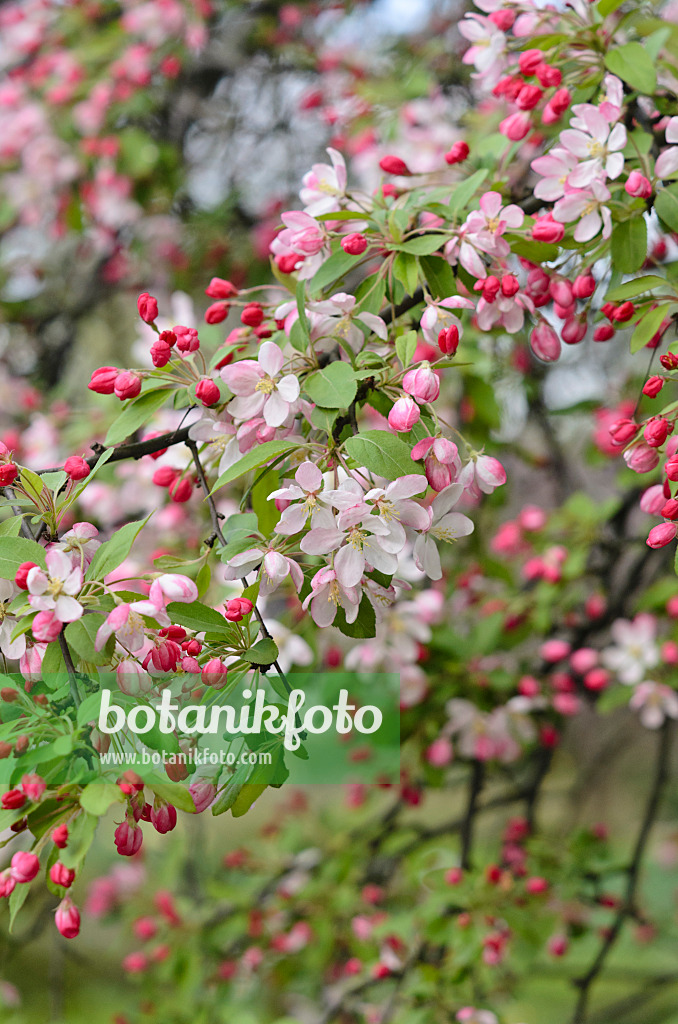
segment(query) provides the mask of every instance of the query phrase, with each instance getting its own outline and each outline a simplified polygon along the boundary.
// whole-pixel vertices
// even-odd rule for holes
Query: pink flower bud
[[[146,954],[141,951],[136,951],[130,953],[125,956],[122,962],[122,968],[129,974],[139,974],[144,972],[149,966],[149,960]]]
[[[558,87],[562,80],[562,74],[560,70],[545,63],[541,63],[537,68],[535,73],[541,85],[545,88]]]
[[[215,382],[211,379],[207,378],[200,381],[196,387],[196,396],[204,406],[209,407],[217,403],[221,397],[219,388]]]
[[[161,368],[167,365],[171,358],[171,347],[167,342],[160,338],[158,338],[151,347],[150,352],[151,357],[154,367]]]
[[[554,220],[550,213],[536,219],[532,229],[532,236],[534,240],[550,243],[555,243],[559,242],[564,238],[565,232],[564,225]]]
[[[629,195],[634,197],[649,198],[652,193],[652,186],[649,180],[638,171],[634,170],[630,174],[625,184],[625,190]]]
[[[170,484],[168,489],[171,498],[174,502],[181,503],[188,501],[192,495],[193,488],[189,479],[184,478],[182,479],[176,479]]]
[[[177,325],[173,328],[173,332],[176,336],[176,346],[179,351],[185,354],[195,352],[200,348],[200,344],[196,328],[191,328],[181,325]]]
[[[156,799],[151,812],[151,823],[158,833],[165,834],[175,828],[177,823],[177,813],[176,808],[172,805]]]
[[[431,368],[429,363],[425,361],[421,366],[406,373],[403,380],[403,389],[420,403],[429,403],[434,401],[438,398],[440,391],[440,382],[438,376]]]
[[[14,583],[22,590],[27,590],[27,578],[28,574],[32,568],[37,568],[36,563],[30,562],[24,562],[19,567],[15,575]]]
[[[133,856],[140,850],[143,840],[142,829],[136,825],[132,826],[126,820],[119,824],[114,833],[114,841],[119,854],[125,856]]]
[[[545,362],[550,362],[557,361],[560,355],[561,349],[560,341],[555,332],[547,323],[542,321],[532,330],[529,340],[531,349],[538,358]]]
[[[540,895],[546,892],[549,887],[549,882],[544,878],[539,876],[535,876],[528,879],[525,884],[527,892],[532,895]]]
[[[0,898],[5,898],[9,897],[16,886],[16,881],[12,875],[11,870],[8,868],[1,872],[0,873]]]
[[[61,903],[57,909],[55,916],[55,923],[58,930],[64,938],[75,938],[79,934],[80,928],[80,913],[70,897],[66,897]]]
[[[537,48],[524,51],[519,55],[519,66],[521,74],[527,77],[534,75],[539,67],[543,64],[543,52]]]
[[[0,486],[9,486],[15,481],[19,473],[18,467],[12,462],[10,462],[0,466]]]
[[[230,281],[216,277],[213,277],[205,290],[205,294],[209,297],[216,299],[227,299],[235,296],[239,293],[236,288]]]
[[[678,519],[678,499],[674,498],[670,498],[662,507],[660,513],[664,518],[673,521]]]
[[[655,448],[660,447],[674,430],[675,424],[662,417],[657,417],[649,420],[646,424],[643,433],[644,438],[648,445]]]
[[[668,479],[674,482],[678,481],[678,457],[673,456],[665,462],[664,470]]]
[[[586,319],[573,316],[567,319],[564,324],[561,331],[561,337],[564,343],[572,345],[580,343],[586,335],[587,331],[587,323]]]
[[[385,155],[379,162],[380,169],[386,173],[399,176],[410,176],[412,173],[405,162],[399,157],[392,155]]]
[[[341,242],[342,249],[348,254],[357,256],[362,254],[366,250],[368,243],[367,238],[361,233],[355,232],[344,237]]]
[[[58,620],[52,611],[40,611],[34,618],[32,624],[32,632],[35,639],[39,642],[49,643],[57,639],[61,630],[63,623]]]
[[[115,381],[120,371],[114,367],[105,366],[97,369],[92,373],[90,382],[88,388],[98,394],[112,394],[114,391]]]
[[[657,376],[656,375],[649,378],[643,387],[643,394],[652,398],[656,397],[663,388],[665,381],[663,377]]]
[[[64,849],[67,844],[69,835],[68,828],[65,824],[61,824],[55,828],[51,834],[51,838],[55,845],[60,849]]]
[[[137,304],[139,315],[143,321],[149,324],[153,323],[157,319],[158,313],[158,307],[157,300],[148,293],[145,292],[138,296]]]
[[[11,859],[11,873],[14,880],[18,883],[28,883],[34,879],[38,873],[40,866],[39,859],[34,853],[28,852],[16,852]]]
[[[21,787],[23,791],[32,802],[39,802],[46,789],[46,783],[42,777],[34,773],[24,775],[21,782]]]
[[[220,689],[227,683],[227,667],[223,661],[217,657],[208,661],[202,670],[201,677],[203,683],[215,689]]]
[[[516,112],[505,118],[499,125],[499,130],[505,137],[511,141],[519,141],[525,138],[529,131],[531,126],[531,120],[529,114],[524,112]]]
[[[569,942],[566,936],[562,935],[554,935],[549,940],[547,946],[548,952],[555,957],[562,957],[567,953],[569,946]]]
[[[198,781],[189,785],[189,791],[195,805],[196,813],[201,813],[210,807],[216,797],[217,789],[212,783]]]
[[[441,330],[438,335],[438,345],[441,352],[445,355],[455,355],[459,344],[459,329],[455,324],[449,327]]]
[[[217,324],[226,319],[231,305],[228,302],[220,301],[211,304],[205,312],[204,317],[206,324]]]
[[[455,142],[443,159],[450,165],[454,165],[463,162],[468,158],[470,150],[466,142],[462,141]]]
[[[439,737],[427,748],[425,753],[426,759],[433,767],[444,767],[451,763],[453,759],[453,749],[451,741],[446,737]]]
[[[675,539],[678,528],[678,524],[671,522],[664,522],[652,528],[649,533],[646,543],[651,548],[660,548],[665,546]]]
[[[594,277],[589,273],[575,277],[572,287],[572,293],[575,299],[585,299],[591,297],[595,291],[596,287],[596,282]]]
[[[388,417],[389,426],[395,431],[406,432],[410,430],[420,420],[420,409],[416,402],[410,397],[406,396],[397,400],[390,411]]]
[[[614,328],[608,324],[602,324],[595,329],[593,337],[594,342],[604,342],[610,340],[615,334]]]
[[[530,84],[524,86],[521,90],[516,99],[516,104],[521,111],[528,111],[534,109],[539,103],[543,96],[543,90],[536,85]]]
[[[116,376],[114,390],[115,395],[122,401],[136,397],[140,392],[142,383],[141,378],[137,375],[130,371],[123,371]]]
[[[68,888],[72,885],[75,878],[75,870],[68,868],[57,860],[50,869],[50,880],[56,885],[64,888]]]
[[[261,325],[264,319],[264,312],[260,304],[256,302],[246,304],[241,313],[241,321],[244,326],[257,327]]]
[[[554,663],[564,659],[570,654],[571,646],[567,641],[555,639],[545,642],[541,647],[539,653],[544,660],[550,663]]]
[[[644,473],[649,472],[657,466],[659,462],[659,454],[655,448],[641,442],[628,449],[623,453],[623,457],[628,467],[638,473]]]
[[[85,459],[79,456],[71,456],[65,460],[64,469],[67,474],[72,480],[76,481],[84,479],[90,474],[90,468]]]
[[[569,307],[574,304],[573,285],[567,280],[563,279],[557,280],[552,278],[549,284],[549,292],[555,303],[563,307]]]

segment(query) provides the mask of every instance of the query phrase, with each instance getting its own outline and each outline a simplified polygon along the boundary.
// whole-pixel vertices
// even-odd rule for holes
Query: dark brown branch
[[[153,454],[163,449],[188,441],[190,427],[186,426],[150,439],[122,444],[115,448],[108,460],[111,463],[128,459],[139,459],[146,455]],[[85,459],[90,468],[94,468],[102,454],[107,449],[102,445],[96,442],[90,446],[96,454]],[[62,471],[63,466],[58,466],[36,471],[40,474]]]
[[[478,808],[478,802],[485,778],[485,764],[478,760],[473,760],[469,782],[467,807],[461,828],[461,848],[460,857],[461,867],[467,871],[471,866],[471,855],[473,842],[474,826]]]
[[[672,737],[672,720],[666,719],[658,739],[655,773],[652,787],[647,802],[643,819],[636,841],[630,863],[626,871],[627,880],[624,898],[611,927],[607,932],[595,958],[585,975],[574,980],[574,984],[579,988],[579,995],[572,1020],[572,1024],[585,1024],[590,993],[591,988],[602,971],[609,955],[620,935],[627,918],[636,916],[636,896],[640,871],[649,836],[657,815],[664,789],[669,777],[669,765]]]

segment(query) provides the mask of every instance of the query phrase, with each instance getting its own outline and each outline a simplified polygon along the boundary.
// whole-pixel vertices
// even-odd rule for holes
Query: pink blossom
[[[357,586],[345,586],[340,581],[335,570],[328,568],[321,568],[311,580],[311,593],[307,596],[302,605],[305,611],[310,606],[311,615],[316,625],[323,627],[331,625],[334,620],[339,606],[343,609],[348,623],[354,622],[358,613],[361,597],[361,588]]]
[[[80,565],[74,566],[70,558],[61,550],[54,548],[46,553],[46,572],[37,566],[30,570],[27,579],[27,585],[29,592],[29,602],[35,610],[52,612],[56,620],[61,623],[75,621],[83,615],[83,607],[74,597],[82,589],[83,575]]]
[[[388,415],[388,422],[392,430],[399,432],[409,432],[420,419],[421,413],[418,404],[408,395],[400,398],[395,402]]]
[[[416,461],[425,457],[425,467],[426,477],[431,487],[438,492],[442,491],[455,480],[461,468],[461,461],[459,457],[457,446],[452,442],[442,437],[427,437],[418,442],[411,451],[411,458]]]
[[[556,147],[548,153],[533,160],[531,164],[532,169],[542,177],[535,187],[534,192],[536,197],[549,202],[555,201],[563,196],[567,189],[567,178],[577,164],[577,158],[565,148]]]
[[[282,425],[290,414],[291,407],[299,397],[299,383],[294,373],[278,378],[285,359],[279,347],[274,342],[264,342],[260,347],[257,361],[243,360],[224,367],[220,370],[222,378],[236,397],[229,402],[228,410],[235,420],[245,420],[262,414],[267,425],[274,427]]]
[[[627,133],[623,124],[617,124],[610,131],[610,124],[598,108],[590,104],[578,104],[572,109],[576,116],[571,123],[574,127],[566,129],[560,133],[560,143],[580,161],[577,166],[568,176],[568,184],[574,188],[585,188],[597,182],[601,184],[607,178],[616,179],[621,174],[624,164],[623,150],[627,141]]]
[[[650,680],[639,683],[636,687],[628,705],[633,709],[640,712],[640,721],[646,728],[657,729],[661,727],[667,717],[674,719],[678,718],[678,695],[671,687]]]
[[[420,533],[415,543],[413,554],[415,565],[431,579],[437,580],[442,578],[441,562],[435,539],[450,543],[459,538],[471,534],[474,529],[474,523],[463,514],[451,511],[459,500],[464,491],[463,484],[455,483],[441,491],[427,509],[430,517],[428,528]]]
[[[481,454],[470,460],[463,468],[457,478],[457,482],[465,489],[479,496],[479,492],[490,494],[498,487],[506,483],[506,473],[500,462],[495,458]]]
[[[421,317],[421,327],[425,341],[432,346],[436,346],[440,332],[454,326],[458,329],[460,340],[463,334],[463,330],[460,320],[448,310],[461,308],[474,309],[473,302],[460,296],[452,296],[434,304],[427,305]]]
[[[275,532],[287,536],[291,536],[303,530],[310,515],[313,520],[317,513],[325,511],[320,505],[323,480],[321,470],[314,464],[308,461],[300,465],[295,474],[294,483],[274,491],[268,495],[268,500],[291,502],[283,511],[280,520],[275,527]],[[325,525],[331,525],[332,521]]]
[[[578,222],[574,232],[574,239],[579,242],[591,241],[601,230],[604,239],[609,238],[612,230],[611,214],[608,207],[604,205],[610,198],[610,192],[599,180],[593,180],[589,188],[568,193],[554,205],[553,218],[560,223]]]
[[[331,166],[327,164],[316,164],[303,176],[303,186],[300,192],[300,197],[305,206],[305,212],[313,217],[323,214],[337,211],[341,209],[341,201],[345,194],[347,179],[346,166],[343,156],[336,150],[328,147],[327,151],[331,160]]]

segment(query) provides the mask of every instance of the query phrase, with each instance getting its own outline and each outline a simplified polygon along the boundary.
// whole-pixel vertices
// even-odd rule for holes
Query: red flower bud
[[[545,63],[541,63],[536,69],[536,75],[541,85],[545,88],[558,87],[562,80],[562,74],[559,69],[551,66]]]
[[[449,165],[454,165],[463,162],[468,158],[470,151],[469,147],[465,141],[459,141],[454,143],[444,158]]]
[[[678,519],[678,499],[671,498],[662,506],[660,513],[663,518],[668,519],[672,521]]]
[[[256,302],[246,304],[241,313],[241,321],[244,326],[257,327],[261,325],[264,319],[264,312],[260,304]]]
[[[167,365],[171,358],[171,348],[169,344],[160,337],[151,345],[150,353],[154,367],[161,368]]]
[[[158,833],[165,834],[175,828],[177,823],[177,813],[176,809],[173,805],[156,800],[151,811],[151,823]]]
[[[575,277],[572,288],[573,297],[577,299],[586,299],[594,294],[596,287],[596,282],[593,276],[589,273]]]
[[[207,378],[200,381],[196,387],[196,396],[204,406],[209,407],[215,404],[221,398],[219,387],[212,379]]]
[[[22,590],[27,590],[27,576],[32,568],[36,567],[36,563],[28,562],[24,562],[19,567],[15,575],[15,584]]]
[[[137,826],[131,826],[126,820],[119,824],[114,833],[114,840],[118,853],[124,856],[132,856],[138,852],[142,845],[143,837],[141,828]]]
[[[238,291],[234,285],[230,281],[216,277],[213,277],[204,292],[208,297],[220,300],[228,299],[237,295]]]
[[[192,495],[193,489],[191,482],[184,477],[183,479],[177,479],[170,484],[168,489],[171,498],[174,502],[181,503],[188,501]]]
[[[399,157],[392,155],[386,155],[380,160],[379,165],[380,169],[386,173],[401,176],[410,176],[412,173],[405,162]]]
[[[98,394],[113,394],[116,379],[120,371],[116,367],[104,366],[93,371],[88,388]]]
[[[71,456],[65,460],[64,466],[64,470],[72,480],[76,481],[84,479],[90,474],[90,468],[85,459],[79,456]]]
[[[543,63],[543,51],[536,49],[530,49],[521,53],[519,57],[519,63],[520,71],[524,76],[529,77],[535,74],[537,70]]]
[[[619,305],[611,313],[611,319],[616,322],[627,322],[632,318],[635,312],[635,305],[630,301],[626,301]]]
[[[75,878],[75,870],[70,869],[57,860],[50,869],[50,878],[54,885],[60,886],[64,888],[68,888],[72,885]]]
[[[75,938],[79,934],[80,926],[80,915],[78,909],[69,897],[66,897],[58,907],[55,916],[55,923],[58,930],[64,938]]]
[[[9,486],[15,481],[19,473],[18,467],[12,462],[10,462],[0,466],[0,486]]]
[[[342,249],[348,254],[357,256],[362,254],[366,250],[368,243],[367,238],[361,233],[356,232],[348,235],[343,238],[341,242]]]
[[[178,471],[168,466],[161,466],[153,473],[152,481],[156,486],[168,487],[176,480],[179,474]]]
[[[228,302],[218,301],[209,306],[204,316],[206,323],[211,324],[217,324],[226,319],[231,305]]]
[[[69,835],[66,824],[61,824],[55,828],[51,834],[51,839],[58,848],[63,849],[66,847]]]
[[[157,300],[146,292],[141,294],[138,298],[137,304],[139,315],[144,322],[151,324],[156,320],[158,315],[158,307]]]
[[[601,324],[594,330],[593,339],[596,342],[604,342],[610,340],[615,334],[614,328],[608,324]]]
[[[130,371],[123,371],[117,375],[115,380],[114,391],[117,397],[123,401],[137,396],[141,390],[141,379],[135,374]]]
[[[665,381],[663,377],[655,375],[649,378],[643,387],[643,394],[649,397],[654,398],[663,388]]]

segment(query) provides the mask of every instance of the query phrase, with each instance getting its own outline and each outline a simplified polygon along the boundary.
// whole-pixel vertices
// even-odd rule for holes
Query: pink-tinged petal
[[[83,574],[81,569],[79,567],[73,569],[63,582],[62,591],[68,595],[73,596],[81,590],[83,582]]]
[[[363,553],[366,560],[374,569],[387,575],[391,575],[396,572],[398,565],[398,560],[396,555],[385,551],[377,543],[371,543],[369,540],[364,543]]]
[[[356,317],[369,327],[371,331],[381,339],[386,340],[388,336],[388,330],[386,325],[382,318],[374,314],[367,312],[363,312]]]
[[[18,660],[22,658],[26,651],[26,637],[22,634],[14,640],[8,638],[2,642],[2,651],[7,658],[11,660]]]
[[[323,590],[313,598],[310,605],[311,611],[311,616],[316,625],[323,628],[332,624],[337,612],[337,606],[330,596],[329,591]]]
[[[49,574],[53,579],[66,580],[73,570],[73,563],[66,553],[54,547],[46,553],[46,563]]]
[[[427,487],[427,483],[424,475],[413,474],[409,474],[400,478],[388,486],[386,490],[387,497],[391,500],[396,500],[406,498],[410,498],[426,491]]]
[[[322,474],[318,466],[309,461],[305,461],[300,465],[295,474],[295,481],[304,491],[313,492],[320,490],[322,483]]]
[[[260,367],[268,376],[273,377],[277,376],[281,369],[284,361],[284,357],[280,348],[274,342],[266,341],[261,344],[258,355],[258,363]]]
[[[590,240],[598,234],[602,225],[601,217],[598,210],[594,210],[582,218],[577,225],[574,232],[574,239],[579,242],[585,242]]]
[[[266,424],[271,427],[277,427],[283,424],[289,413],[289,403],[283,399],[279,392],[275,391],[266,399],[263,412]]]
[[[56,599],[54,608],[55,616],[60,622],[71,622],[80,618],[83,613],[83,608],[74,598],[62,594]]]
[[[469,518],[460,513],[450,512],[441,518],[438,523],[433,526],[430,532],[435,536],[442,540],[449,542],[457,538],[470,535],[474,530],[474,524]]]
[[[491,191],[483,194],[479,202],[480,207],[482,211],[488,219],[493,219],[497,217],[502,207],[502,197],[499,192]]]
[[[300,591],[304,581],[303,573],[299,565],[292,559],[288,559],[289,573],[297,592]]]
[[[263,560],[263,573],[271,582],[275,582],[276,586],[289,574],[288,561],[284,555],[276,551],[267,551]]]
[[[442,578],[442,570],[440,557],[435,542],[427,533],[418,537],[414,547],[413,554],[415,564],[419,570],[424,572],[429,578],[435,581]]]
[[[605,169],[608,177],[613,180],[619,177],[623,170],[624,166],[624,157],[622,153],[611,153],[607,160]]]
[[[300,544],[301,550],[308,554],[314,555],[325,554],[335,550],[340,546],[344,538],[344,533],[337,529],[330,529],[321,528],[317,529],[312,529],[302,540]]]
[[[95,644],[95,651],[101,651],[109,638],[114,632],[113,626],[106,620],[99,628],[96,635]]]
[[[304,504],[298,504],[289,507],[283,511],[281,518],[274,528],[274,532],[286,536],[292,536],[304,529],[308,516],[308,507]]]
[[[356,619],[359,611],[360,601],[360,595],[352,587],[340,593],[340,604],[344,610],[347,623],[352,624]]]
[[[417,443],[412,450],[411,454],[411,458],[416,461],[425,457],[429,450],[435,443],[435,437],[427,437]]]
[[[365,555],[361,549],[349,544],[340,549],[334,557],[334,567],[337,575],[337,579],[344,587],[352,587],[357,585],[361,580],[365,567]]]
[[[612,131],[607,142],[607,148],[609,152],[612,152],[624,149],[627,143],[627,134],[625,126],[622,124],[616,124]]]
[[[523,224],[525,213],[519,206],[512,204],[506,207],[505,207],[502,213],[502,219],[509,228],[519,228]]]
[[[462,242],[459,251],[459,261],[464,269],[466,269],[470,274],[478,279],[485,279],[487,275],[487,270],[481,258],[475,249],[468,243]]]
[[[29,571],[26,582],[30,594],[35,595],[43,595],[49,586],[49,579],[46,573],[41,568],[36,566]]]
[[[589,148],[591,141],[590,137],[583,132],[573,129],[566,129],[560,133],[560,141],[569,151],[579,158],[586,158],[590,156],[590,152]]]
[[[558,201],[555,206],[553,212],[553,219],[561,223],[568,223],[580,217],[591,201],[591,197],[589,193],[573,193]]]
[[[564,183],[558,178],[545,178],[538,182],[534,190],[534,195],[538,198],[550,202],[554,201],[561,197],[564,193]]]
[[[278,392],[285,402],[290,403],[296,401],[300,393],[299,381],[295,375],[291,374],[284,376],[277,384]]]
[[[567,176],[567,185],[571,188],[588,188],[601,172],[599,160],[590,160],[581,163]]]
[[[430,522],[430,517],[429,510],[412,501],[403,501],[399,507],[399,514],[401,523],[412,528],[425,531],[429,528]],[[449,482],[449,469],[447,472],[447,482]]]
[[[457,482],[439,493],[432,503],[432,508],[434,520],[438,520],[448,512],[457,502],[465,489],[461,482]],[[472,464],[468,464],[472,467]]]
[[[338,190],[342,192],[345,190],[347,182],[347,173],[345,161],[343,155],[338,151],[328,146],[327,152],[330,157],[335,172]]]
[[[678,116],[674,116],[669,121],[665,130],[665,138],[668,143],[678,143]]]
[[[655,165],[655,173],[658,178],[663,178],[673,174],[678,168],[678,145],[664,150],[657,159]]]
[[[288,501],[296,501],[305,497],[305,490],[295,484],[289,484],[291,485],[275,490],[268,495],[267,500],[282,499]]]
[[[254,360],[244,360],[224,367],[220,371],[222,379],[233,394],[237,396],[249,396],[254,394],[256,386],[263,376],[260,366]]]

